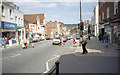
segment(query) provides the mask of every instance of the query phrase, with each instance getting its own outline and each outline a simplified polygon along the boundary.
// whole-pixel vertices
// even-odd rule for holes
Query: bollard
[[[59,75],[59,62],[57,61],[55,62],[56,68],[56,75]]]

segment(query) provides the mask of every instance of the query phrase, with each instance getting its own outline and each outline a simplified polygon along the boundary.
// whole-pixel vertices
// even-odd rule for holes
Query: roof
[[[57,28],[57,24],[54,22],[47,22],[46,25],[47,28]]]
[[[43,23],[44,19],[45,19],[44,14],[25,14],[24,17],[25,18],[29,20],[30,22],[35,24],[36,22],[37,24],[37,19],[40,19],[40,23]]]
[[[117,20],[113,20],[112,23],[116,22],[120,22],[120,19],[115,19]]]

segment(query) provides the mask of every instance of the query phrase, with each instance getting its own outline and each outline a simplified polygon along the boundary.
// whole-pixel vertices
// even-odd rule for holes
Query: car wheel
[[[52,43],[53,45],[55,44],[53,43]]]

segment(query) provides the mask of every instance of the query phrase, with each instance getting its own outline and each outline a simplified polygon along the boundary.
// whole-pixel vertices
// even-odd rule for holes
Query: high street
[[[60,47],[57,45],[52,45],[52,41],[50,40],[46,40],[48,41],[43,41],[36,43],[35,44],[35,48],[22,49],[22,45],[15,46],[7,49],[2,50],[2,67],[3,65],[2,69],[3,73],[42,73],[50,69],[55,62],[59,57],[60,55],[74,53],[76,49],[76,47],[72,47],[72,40],[66,42],[66,45],[64,47]]]

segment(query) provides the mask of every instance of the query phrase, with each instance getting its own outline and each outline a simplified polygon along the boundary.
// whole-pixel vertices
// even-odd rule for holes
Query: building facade
[[[94,26],[95,30],[94,28],[95,32],[95,36],[99,35],[99,6],[97,4],[94,8],[94,12],[93,10],[94,14]]]
[[[109,39],[110,43],[114,43],[118,44],[120,41],[120,1],[116,0],[113,2],[99,2],[99,19],[100,27],[99,25],[100,29],[100,32],[102,35],[103,36],[105,32],[109,35]]]
[[[52,37],[52,38],[56,36],[56,34],[58,31],[57,24],[55,22],[49,21],[51,22],[47,22],[45,26],[46,32],[46,36],[51,37]]]
[[[6,0],[5,1],[3,0],[1,8],[2,14],[1,22],[2,30],[2,37],[5,37],[3,36],[7,37],[8,42],[11,38],[14,44],[14,42],[18,42],[18,38],[20,38],[22,42],[22,38],[23,40],[25,38],[25,34],[24,21],[23,13],[20,11],[19,7],[11,2],[7,2]]]
[[[37,36],[37,35],[41,36],[45,36],[45,18],[44,14],[25,14],[24,17],[25,19],[29,20],[30,24],[29,22],[29,27],[30,35],[32,35]]]

